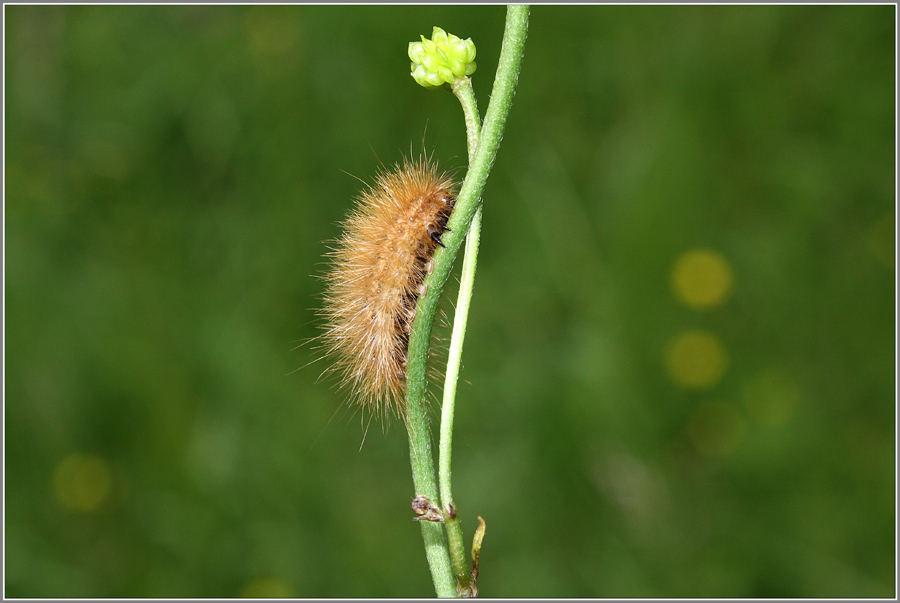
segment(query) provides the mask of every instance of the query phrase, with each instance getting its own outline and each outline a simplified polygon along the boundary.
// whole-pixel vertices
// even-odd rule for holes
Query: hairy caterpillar
[[[335,362],[329,370],[341,373],[341,385],[350,389],[353,397],[364,407],[381,416],[389,410],[403,418],[408,342],[418,299],[425,294],[424,279],[432,268],[431,259],[441,240],[455,202],[456,188],[453,180],[443,173],[425,156],[417,160],[408,160],[378,175],[376,182],[361,194],[348,217],[342,224],[343,234],[331,252],[322,313],[325,323],[322,339],[326,354]]]

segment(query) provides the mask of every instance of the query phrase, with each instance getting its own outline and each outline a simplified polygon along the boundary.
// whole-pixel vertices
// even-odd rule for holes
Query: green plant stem
[[[529,6],[508,6],[505,32],[498,68],[480,139],[448,224],[449,230],[442,239],[445,248],[439,248],[433,257],[434,271],[425,281],[427,293],[418,301],[408,349],[406,394],[407,406],[406,424],[410,441],[410,455],[416,494],[428,496],[437,507],[443,508],[436,488],[426,401],[427,383],[427,363],[433,322],[439,299],[467,231],[479,207],[481,196],[500,143],[520,70],[528,24]],[[421,521],[427,556],[438,597],[456,597],[454,575],[440,524]]]
[[[470,166],[473,161],[478,145],[481,133],[481,121],[473,88],[469,77],[463,77],[456,80],[451,87],[453,92],[459,100],[463,109],[466,126],[468,159]]]
[[[460,520],[456,512],[452,494],[451,474],[452,433],[454,416],[456,387],[461,361],[461,355],[475,275],[480,237],[482,210],[480,206],[474,216],[467,236],[459,295],[456,310],[444,389],[439,446],[439,487],[444,511],[447,516],[445,522],[452,566],[456,577],[458,590],[465,592],[469,589],[471,581],[470,571],[466,563],[465,550]],[[455,513],[448,512],[452,506]]]
[[[457,590],[462,593],[471,592],[471,574],[467,565],[460,519],[455,512],[451,481],[452,435],[454,420],[456,387],[461,366],[461,357],[467,322],[468,313],[472,296],[480,237],[482,208],[480,202],[466,237],[466,244],[459,292],[456,307],[444,385],[440,430],[438,470],[440,495],[445,515],[445,524],[452,567],[457,580]],[[460,101],[464,113],[467,132],[468,155],[470,163],[474,159],[481,133],[481,122],[470,78],[464,76],[453,83],[452,90]]]
[[[407,409],[406,423],[410,444],[410,454],[413,478],[416,495],[425,495],[440,509],[440,501],[435,476],[430,432],[423,391],[418,403]],[[452,571],[446,539],[441,524],[428,521],[420,521],[425,550],[437,596],[441,598],[457,597],[456,580]],[[409,401],[411,383],[407,382],[407,397]],[[424,389],[424,380],[420,386]]]

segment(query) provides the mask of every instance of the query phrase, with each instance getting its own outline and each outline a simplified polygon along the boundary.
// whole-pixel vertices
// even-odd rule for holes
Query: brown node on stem
[[[411,509],[419,516],[412,519],[417,520],[422,520],[434,522],[444,522],[444,516],[438,507],[435,506],[429,498],[423,495],[417,495],[411,503]]]

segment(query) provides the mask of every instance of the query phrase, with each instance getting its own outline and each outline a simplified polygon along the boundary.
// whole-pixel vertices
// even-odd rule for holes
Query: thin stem
[[[459,99],[463,108],[467,134],[467,142],[468,158],[470,165],[474,159],[481,133],[481,121],[473,88],[469,77],[463,77],[456,80],[451,87],[453,92]]]
[[[460,288],[456,309],[445,383],[440,431],[439,452],[439,484],[443,508],[449,517],[445,521],[452,565],[457,578],[457,588],[465,592],[471,583],[471,575],[465,560],[465,551],[460,521],[455,511],[455,504],[452,497],[451,474],[452,436],[456,388],[461,362],[461,356],[474,282],[480,238],[482,209],[480,206],[474,216],[467,236]],[[448,512],[454,506],[454,512]]]
[[[443,507],[451,562],[457,581],[457,588],[460,593],[471,593],[471,574],[467,565],[461,523],[456,513],[451,484],[452,435],[454,418],[456,389],[461,363],[461,357],[467,322],[468,313],[472,296],[480,237],[482,208],[480,203],[467,233],[465,253],[449,351],[444,387],[440,429],[438,469],[440,494]],[[467,134],[468,155],[470,164],[474,158],[481,132],[481,122],[470,78],[464,77],[453,82],[452,89],[460,101],[464,112]]]
[[[434,317],[440,297],[466,233],[479,210],[481,196],[498,149],[512,101],[523,55],[529,12],[529,6],[508,6],[506,26],[497,74],[480,139],[476,136],[477,148],[471,157],[469,169],[448,224],[449,230],[441,240],[447,248],[439,248],[433,257],[434,271],[424,282],[428,292],[418,302],[409,342],[407,368],[407,428],[410,441],[410,453],[416,494],[428,496],[439,508],[445,509],[435,491],[434,469],[426,405],[426,382],[429,345]],[[447,549],[437,550],[443,543],[443,536],[437,523],[422,521],[423,537],[436,591],[439,597],[454,596],[453,574]],[[462,550],[460,530],[450,539],[456,541],[459,535],[459,545],[452,546],[457,551]],[[446,480],[449,493],[449,451],[448,447]],[[448,435],[452,433],[452,407],[451,420],[447,425]]]

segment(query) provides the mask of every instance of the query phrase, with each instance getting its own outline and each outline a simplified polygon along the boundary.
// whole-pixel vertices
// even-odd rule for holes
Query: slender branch
[[[481,119],[478,112],[477,103],[472,86],[470,77],[463,77],[457,79],[451,87],[453,92],[459,100],[463,109],[466,126],[468,159],[470,166],[473,161],[478,145],[481,133]]]
[[[473,289],[481,227],[481,208],[479,204],[467,235],[460,287],[456,307],[445,378],[440,429],[438,470],[440,494],[443,506],[451,563],[457,582],[457,589],[460,593],[473,594],[471,587],[471,574],[467,565],[461,525],[456,513],[451,483],[452,434],[454,418],[456,389],[461,363],[462,350]],[[451,88],[460,101],[465,117],[469,163],[473,161],[481,134],[481,122],[470,78],[465,77],[456,79]]]
[[[457,579],[457,589],[463,592],[471,591],[471,574],[465,560],[465,551],[460,521],[456,513],[452,494],[451,477],[452,436],[456,387],[461,361],[461,356],[474,282],[480,238],[482,210],[480,206],[474,216],[467,236],[459,296],[456,309],[444,390],[439,446],[439,482],[442,504],[447,516],[445,523],[450,551],[451,562]]]

